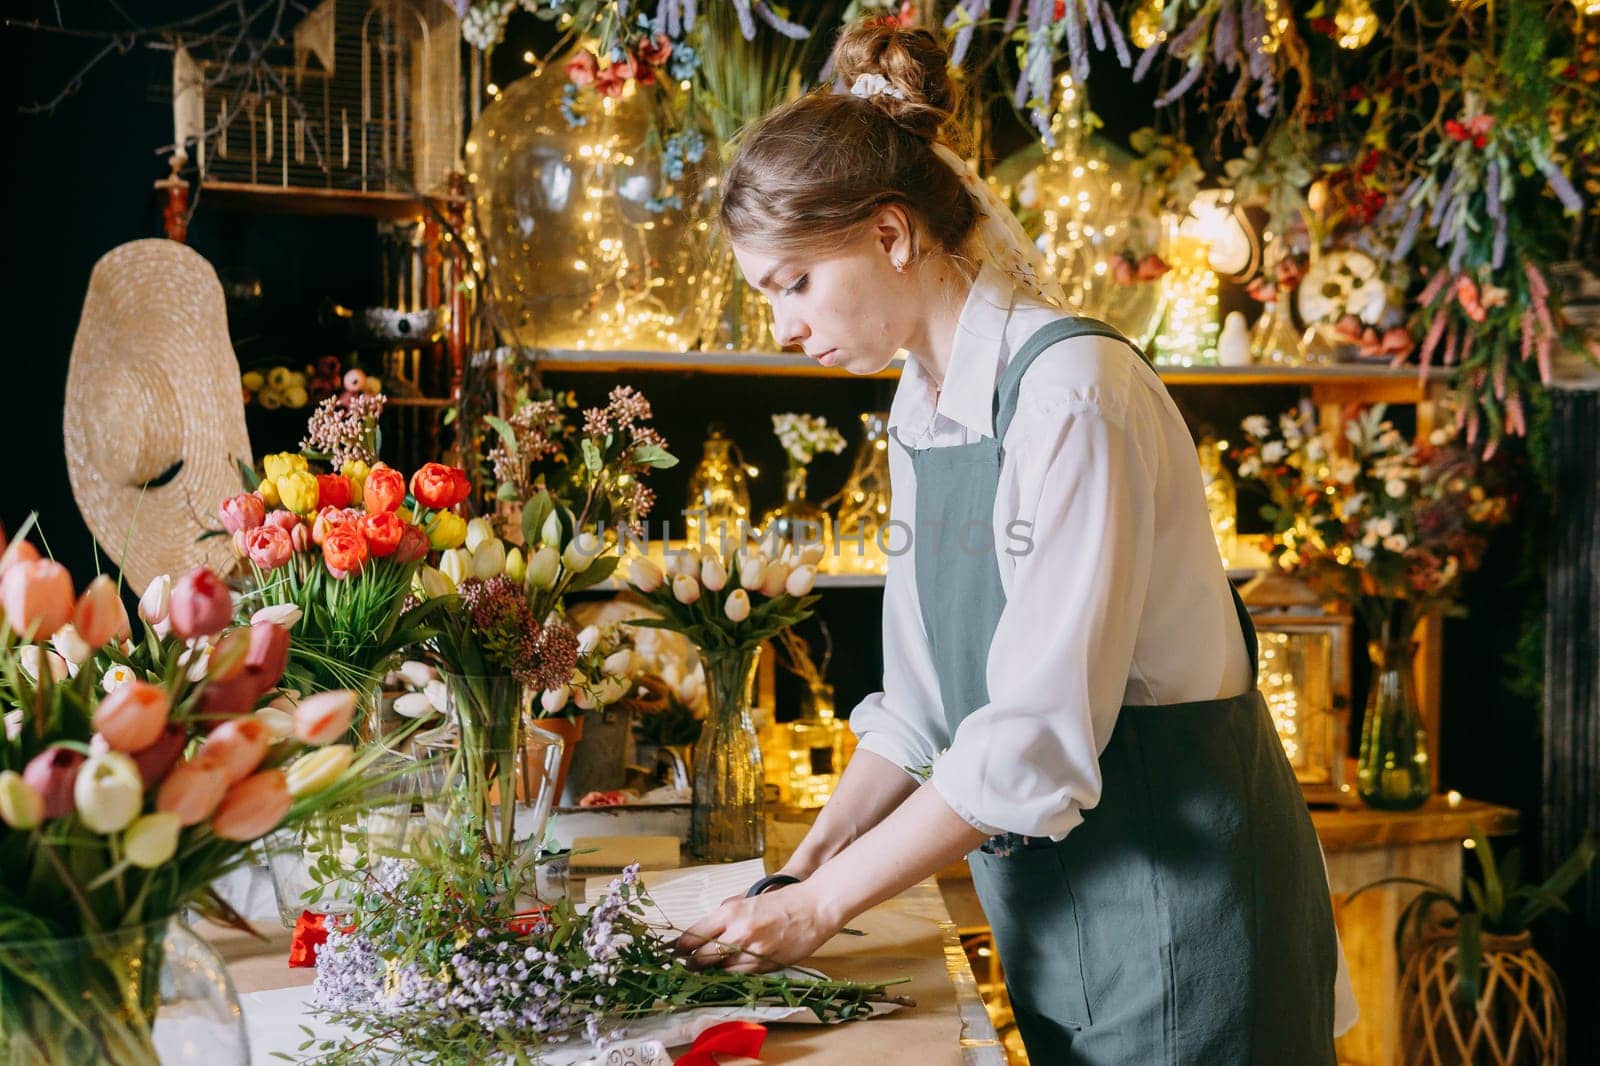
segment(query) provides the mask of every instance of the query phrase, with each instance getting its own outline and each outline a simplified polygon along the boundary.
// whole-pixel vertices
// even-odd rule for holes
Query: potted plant
[[[1487,837],[1475,826],[1471,838],[1482,876],[1464,878],[1465,893],[1430,882],[1404,877],[1385,878],[1358,889],[1345,904],[1371,889],[1397,883],[1422,889],[1402,911],[1395,930],[1396,956],[1407,959],[1400,984],[1403,1061],[1434,1066],[1464,1063],[1534,1063],[1555,1066],[1566,1062],[1564,1002],[1558,978],[1531,943],[1532,923],[1551,910],[1568,911],[1563,898],[1586,873],[1598,853],[1595,832],[1587,831],[1571,854],[1542,884],[1523,883],[1519,849],[1512,849],[1498,862]],[[1430,925],[1436,907],[1448,912],[1443,922]],[[1402,949],[1409,940],[1414,945],[1408,956]]]

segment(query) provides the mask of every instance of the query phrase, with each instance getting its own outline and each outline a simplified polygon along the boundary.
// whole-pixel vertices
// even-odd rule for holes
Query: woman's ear
[[[874,222],[873,232],[876,245],[881,248],[896,271],[902,271],[916,258],[917,240],[915,228],[903,207],[898,204],[890,204],[880,209]]]

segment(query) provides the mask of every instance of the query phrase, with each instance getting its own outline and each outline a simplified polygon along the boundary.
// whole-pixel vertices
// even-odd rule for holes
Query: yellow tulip
[[[281,506],[281,499],[275,482],[268,477],[260,482],[258,489],[267,508],[273,509]]]
[[[334,744],[302,756],[287,768],[287,781],[290,794],[296,798],[319,792],[333,784],[350,766],[353,755],[352,746],[344,744]]]
[[[319,489],[316,477],[307,471],[297,471],[276,479],[276,486],[283,506],[298,514],[307,515],[316,511],[319,498]]]
[[[370,471],[370,467],[366,462],[358,460],[351,460],[343,464],[340,471],[341,475],[348,479],[352,485],[352,503],[362,503],[365,481]]]
[[[266,456],[263,460],[263,467],[267,479],[274,481],[293,473],[309,471],[308,463],[304,456],[289,451]]]
[[[446,550],[458,547],[464,543],[466,537],[467,525],[466,521],[452,512],[442,511],[436,515],[427,528],[430,545],[434,550]]]

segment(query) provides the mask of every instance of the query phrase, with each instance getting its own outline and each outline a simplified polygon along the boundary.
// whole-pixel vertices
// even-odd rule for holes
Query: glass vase
[[[692,759],[692,798],[690,851],[697,860],[708,862],[733,862],[764,856],[764,771],[760,743],[751,718],[751,702],[760,648],[752,647],[714,652],[702,651],[709,711]]]
[[[834,560],[839,570],[882,574],[887,570],[886,538],[884,528],[890,519],[891,489],[889,471],[889,436],[887,412],[865,412],[860,416],[863,427],[863,440],[846,483],[839,494],[838,519],[834,532],[839,558]]]
[[[1305,360],[1301,334],[1293,325],[1289,308],[1287,290],[1278,289],[1275,298],[1266,302],[1261,315],[1253,326],[1250,341],[1251,358],[1256,364],[1286,366],[1301,366]]]
[[[691,545],[709,544],[725,557],[742,545],[751,519],[751,510],[745,464],[735,443],[724,434],[721,424],[712,422],[704,446],[703,457],[691,476],[688,489],[689,504],[685,511],[687,541]]]
[[[219,1066],[249,1063],[250,1055],[240,1006],[223,961],[213,947],[176,919],[171,918],[82,937],[0,942],[0,1061],[12,1066],[106,1063],[115,1066],[154,1066],[205,1062]]]
[[[522,686],[510,676],[470,676],[442,672],[449,694],[451,725],[419,737],[414,745],[419,757],[434,767],[428,822],[435,830],[466,825],[479,834],[488,859],[524,868],[524,883],[532,885],[532,865],[537,856],[556,791],[564,744],[560,737],[534,725],[528,713],[528,701]]]
[[[785,501],[766,513],[761,522],[761,542],[764,550],[775,553],[788,545],[797,550],[813,545],[824,545],[824,563],[832,557],[828,549],[832,542],[827,512],[807,498],[807,480],[808,466],[791,462],[785,473]]]
[[[1413,672],[1415,649],[1412,621],[1392,615],[1381,623],[1377,638],[1368,645],[1373,666],[1357,766],[1357,786],[1360,797],[1370,807],[1385,810],[1413,810],[1426,802],[1431,790],[1430,772],[1426,733],[1416,699]]]

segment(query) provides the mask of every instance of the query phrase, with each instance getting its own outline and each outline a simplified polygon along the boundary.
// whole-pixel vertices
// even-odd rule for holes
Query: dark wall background
[[[98,257],[124,241],[161,235],[160,210],[150,186],[166,172],[153,150],[171,139],[170,108],[153,89],[170,79],[169,53],[138,49],[102,64],[49,116],[22,115],[19,107],[55,96],[97,43],[7,29],[3,31],[6,141],[11,145],[6,175],[9,243],[4,321],[9,331],[1,402],[9,441],[0,517],[11,530],[36,509],[51,549],[83,581],[95,571],[94,548],[70,494],[62,450],[61,415],[68,357],[89,274]],[[1537,841],[1539,704],[1510,661],[1526,625],[1541,606],[1540,516],[1546,505],[1530,480],[1525,518],[1502,535],[1469,593],[1470,619],[1447,624],[1442,783],[1476,797],[1522,809],[1526,840]],[[261,280],[262,306],[234,319],[236,343],[258,356],[276,352],[292,364],[342,352],[335,338],[316,324],[327,300],[361,307],[377,301],[377,232],[372,221],[232,215],[201,205],[190,227],[190,243],[224,274],[245,273]],[[843,481],[859,433],[858,412],[888,407],[889,386],[880,383],[658,374],[626,378],[646,391],[656,405],[662,429],[684,463],[660,477],[661,516],[676,515],[708,421],[721,420],[765,475],[752,486],[757,509],[778,501],[781,458],[766,417],[776,409],[820,412],[847,431],[852,446],[843,456],[819,458],[812,473],[814,496],[827,496]],[[836,645],[833,669],[841,710],[875,687],[880,671],[878,594],[870,589],[830,591],[822,613]],[[1194,429],[1232,432],[1246,413],[1287,409],[1294,392],[1179,389],[1176,397]],[[1150,121],[1148,93],[1097,64],[1096,81],[1114,82],[1093,93],[1114,138]],[[1578,959],[1568,976],[1570,1003],[1592,1002],[1592,964]],[[169,2],[123,5],[148,24],[192,11],[196,6]],[[594,398],[615,382],[574,376],[550,380]],[[53,20],[53,5],[10,4],[14,17]],[[118,26],[110,6],[82,14],[81,25]],[[1021,133],[1001,133],[995,140],[999,154],[1020,143]],[[523,44],[501,48],[502,62],[514,64]],[[257,454],[292,440],[255,441]],[[1245,497],[1240,514],[1248,529],[1254,509]],[[164,413],[131,411],[125,417],[161,419]]]

